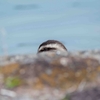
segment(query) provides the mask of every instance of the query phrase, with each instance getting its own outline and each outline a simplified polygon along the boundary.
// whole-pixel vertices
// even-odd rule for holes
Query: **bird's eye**
[[[51,48],[44,48],[43,51],[47,51],[51,50]]]
[[[51,48],[47,48],[47,51],[51,50],[49,49]]]
[[[42,49],[45,51],[47,51],[47,48]]]

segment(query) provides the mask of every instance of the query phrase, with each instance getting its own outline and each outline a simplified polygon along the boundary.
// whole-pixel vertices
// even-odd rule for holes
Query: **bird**
[[[40,44],[40,46],[38,48],[37,53],[41,53],[50,52],[67,52],[67,49],[64,45],[64,44],[57,40],[48,40]]]

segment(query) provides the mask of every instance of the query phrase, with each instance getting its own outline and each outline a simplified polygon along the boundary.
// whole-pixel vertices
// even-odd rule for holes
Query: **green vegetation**
[[[70,95],[66,95],[65,98],[61,99],[64,100],[70,100]]]
[[[22,82],[21,79],[20,79],[17,77],[7,77],[5,81],[5,86],[8,88],[13,88],[18,86],[21,85]]]

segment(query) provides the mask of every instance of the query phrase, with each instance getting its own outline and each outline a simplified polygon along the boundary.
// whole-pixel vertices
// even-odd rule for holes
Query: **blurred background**
[[[77,50],[83,50],[100,49],[100,0],[0,0],[0,55],[9,54],[7,55],[21,54],[36,53],[37,51],[38,46],[43,42],[49,39],[55,39],[61,41],[66,46],[68,50],[72,51]]]

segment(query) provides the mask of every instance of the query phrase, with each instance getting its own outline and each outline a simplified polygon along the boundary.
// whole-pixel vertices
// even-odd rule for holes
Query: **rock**
[[[71,52],[62,54],[58,53],[59,54],[51,53],[44,53],[33,55],[32,54],[28,55],[22,55],[10,56],[5,59],[0,59],[0,61],[3,63],[0,63],[0,81],[0,87],[4,87],[0,89],[3,89],[12,90],[12,92],[16,93],[16,97],[12,97],[11,96],[12,100],[18,100],[16,99],[23,100],[23,97],[27,96],[28,99],[25,100],[42,100],[41,98],[43,98],[43,100],[60,100],[60,99],[64,98],[65,94],[72,96],[72,98],[76,97],[75,95],[77,95],[80,93],[84,94],[85,93],[84,91],[93,91],[89,89],[95,88],[99,88],[100,86],[100,51],[94,50],[95,51],[91,51]],[[85,98],[85,95],[84,95],[78,99],[77,100],[82,100],[83,97]],[[73,92],[77,93],[74,95],[70,93],[75,93]],[[32,94],[35,93],[37,94],[37,96]],[[76,100],[75,98],[70,100]],[[65,98],[64,100],[69,100]],[[99,93],[100,93],[99,89],[98,92]],[[1,95],[2,96],[3,96],[2,92]],[[55,91],[57,92],[52,92]],[[32,99],[35,98],[37,99]],[[4,99],[7,100],[9,99]]]

